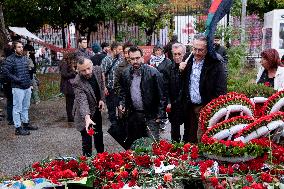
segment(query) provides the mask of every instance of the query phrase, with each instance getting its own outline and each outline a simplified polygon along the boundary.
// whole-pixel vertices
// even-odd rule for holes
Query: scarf
[[[164,54],[160,56],[157,56],[151,55],[150,61],[150,65],[154,67],[158,67],[161,62],[165,59],[165,54]]]

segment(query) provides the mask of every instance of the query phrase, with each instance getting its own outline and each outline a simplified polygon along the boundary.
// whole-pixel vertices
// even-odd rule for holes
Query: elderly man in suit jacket
[[[104,86],[102,76],[101,68],[98,66],[92,66],[92,60],[82,57],[78,60],[77,66],[78,74],[74,81],[75,103],[74,107],[75,115],[74,119],[77,130],[81,132],[82,140],[82,145],[83,155],[88,156],[92,156],[92,137],[88,133],[91,126],[93,126],[95,131],[94,140],[95,147],[98,153],[104,152],[103,136],[102,129],[102,122],[101,111],[104,110],[105,99],[104,92]]]

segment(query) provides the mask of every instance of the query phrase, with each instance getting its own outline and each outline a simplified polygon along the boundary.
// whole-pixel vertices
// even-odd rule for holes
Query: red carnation
[[[263,172],[262,174],[261,172],[261,178],[264,182],[271,183],[273,179],[271,175],[267,173]]]
[[[247,175],[246,178],[247,181],[251,183],[252,181],[253,183],[254,179],[251,175]]]
[[[268,87],[270,87],[270,83],[269,82],[265,82],[264,85]]]
[[[170,107],[166,107],[166,112],[169,113],[171,112],[171,108]]]
[[[80,159],[82,161],[86,161],[87,159],[87,157],[85,156],[81,156]]]
[[[127,171],[122,171],[120,174],[122,178],[126,179],[127,177],[128,179],[128,175],[129,175]]]
[[[172,174],[170,173],[166,173],[164,176],[164,182],[172,182]]]
[[[160,159],[158,158],[157,157],[154,161],[154,165],[157,167],[160,167],[161,163]]]
[[[132,172],[133,179],[134,178],[138,178],[138,171],[136,167]]]
[[[95,132],[93,128],[90,128],[87,133],[88,133],[88,135],[92,136],[96,133]]]
[[[218,184],[219,183],[218,178],[214,177],[212,177],[211,176],[210,181],[213,187],[216,187]]]
[[[188,143],[184,145],[183,149],[185,153],[188,153],[191,146],[191,145],[192,144]]]
[[[114,176],[114,172],[110,171],[108,172],[106,172],[106,176],[108,180],[111,180]]]

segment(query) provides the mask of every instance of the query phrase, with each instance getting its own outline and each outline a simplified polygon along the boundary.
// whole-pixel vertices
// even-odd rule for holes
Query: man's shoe
[[[22,127],[18,127],[17,129],[16,127],[15,134],[16,135],[29,135],[30,133],[30,132],[26,130]]]
[[[23,125],[24,129],[29,130],[37,130],[38,128],[39,127],[33,126],[32,126],[28,123],[23,123]]]

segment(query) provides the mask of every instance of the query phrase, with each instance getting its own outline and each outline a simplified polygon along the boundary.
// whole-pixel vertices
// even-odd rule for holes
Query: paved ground
[[[31,135],[27,136],[15,136],[14,134],[15,130],[13,126],[8,125],[6,121],[0,121],[0,178],[4,176],[10,176],[22,173],[23,169],[36,161],[39,161],[45,158],[53,158],[63,156],[71,156],[76,157],[81,155],[81,137],[79,132],[75,129],[73,125],[66,122],[64,98],[59,98],[47,101],[44,101],[37,105],[32,104],[30,111],[30,117],[32,124],[38,126],[40,130],[32,131]],[[106,119],[107,116],[105,112],[103,115],[103,122],[104,138],[105,150],[109,152],[114,152],[123,151],[123,148],[106,132],[109,126],[109,123]],[[169,139],[170,125],[167,125],[166,130],[161,133],[161,138]],[[3,109],[4,105],[3,99],[0,103],[0,108]]]

